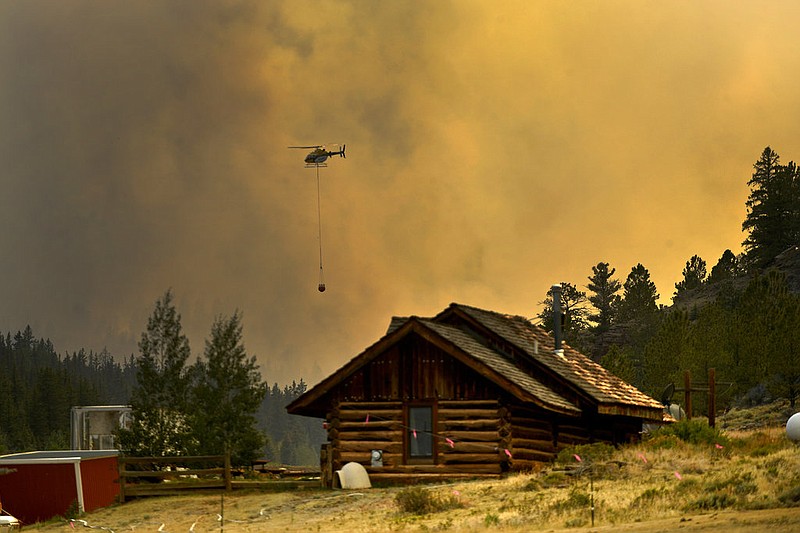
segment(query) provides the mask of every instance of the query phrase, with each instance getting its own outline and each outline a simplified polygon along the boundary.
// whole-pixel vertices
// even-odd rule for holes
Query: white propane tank
[[[795,442],[800,442],[800,413],[796,413],[789,418],[786,425],[786,429],[787,437],[791,440]]]

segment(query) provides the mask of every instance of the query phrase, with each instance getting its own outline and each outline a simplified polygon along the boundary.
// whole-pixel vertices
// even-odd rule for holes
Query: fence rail
[[[120,490],[119,497],[120,503],[124,503],[126,498],[149,495],[161,495],[176,491],[199,489],[220,489],[232,491],[232,474],[230,454],[214,456],[145,457],[128,457],[122,456],[118,457]],[[215,465],[210,468],[198,468],[197,465]],[[128,468],[137,464],[132,471]]]

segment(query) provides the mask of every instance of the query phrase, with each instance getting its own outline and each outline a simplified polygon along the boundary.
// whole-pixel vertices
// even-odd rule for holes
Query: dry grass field
[[[772,533],[800,531],[800,447],[786,440],[782,426],[770,426],[737,430],[731,427],[712,442],[691,444],[667,434],[615,450],[576,449],[583,462],[562,454],[561,461],[543,470],[496,479],[410,487],[380,487],[359,491],[307,489],[279,492],[236,492],[147,498],[96,511],[83,517],[88,526],[109,528],[114,531],[204,532],[209,531],[251,532],[259,531],[324,532],[452,531],[723,531],[727,532],[768,531]],[[80,522],[54,521],[24,528],[41,532],[63,532],[85,528]],[[592,501],[594,505],[594,523],[592,527]]]

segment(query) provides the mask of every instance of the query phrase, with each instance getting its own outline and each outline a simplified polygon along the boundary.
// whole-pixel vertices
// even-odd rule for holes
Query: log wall
[[[334,472],[350,461],[364,465],[373,481],[404,482],[412,479],[499,476],[507,467],[503,466],[508,460],[504,450],[507,440],[507,431],[500,418],[501,409],[498,400],[474,400],[468,401],[448,400],[438,402],[436,408],[436,426],[434,431],[435,459],[432,464],[406,464],[404,453],[404,435],[407,429],[404,423],[404,405],[398,401],[372,402],[340,402],[327,416],[329,446],[325,444],[322,456],[323,470],[327,467]],[[371,466],[371,450],[382,450],[383,466]],[[323,479],[329,479],[323,472]]]
[[[328,442],[321,456],[324,483],[330,487],[335,472],[348,462],[357,462],[365,466],[372,480],[396,482],[429,478],[497,476],[505,472],[530,470],[551,461],[566,447],[600,440],[616,444],[637,433],[636,420],[587,413],[579,417],[560,415],[531,404],[522,404],[495,384],[420,337],[412,335],[389,348],[379,356],[354,372],[329,394],[331,409],[327,414]],[[434,404],[434,458],[427,464],[409,464],[405,456],[406,422],[406,404],[419,401]],[[371,450],[382,450],[383,466],[371,466]]]
[[[531,470],[542,464],[553,460],[557,452],[555,443],[554,426],[552,415],[532,406],[513,404],[506,409],[505,417],[510,430],[509,449],[512,455],[511,469],[515,471]]]

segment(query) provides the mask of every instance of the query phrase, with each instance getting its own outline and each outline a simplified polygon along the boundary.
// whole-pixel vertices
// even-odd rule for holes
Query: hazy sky
[[[8,0],[0,4],[0,329],[15,332],[29,323],[37,336],[50,338],[59,352],[106,347],[120,358],[134,352],[156,300],[171,287],[194,353],[201,354],[215,316],[243,311],[245,348],[258,357],[266,381],[283,383],[302,377],[314,384],[379,338],[393,315],[433,315],[453,301],[533,317],[552,282],[567,281],[584,288],[593,265],[609,261],[622,282],[638,261],[647,267],[666,305],[688,259],[696,253],[713,266],[727,247],[739,253],[751,166],[768,144],[787,161],[800,158],[800,3],[793,1],[580,2],[536,1],[145,1]],[[348,155],[321,170],[322,241],[327,292],[318,293],[319,251],[315,173],[303,167],[304,153],[287,145],[346,142]]]

